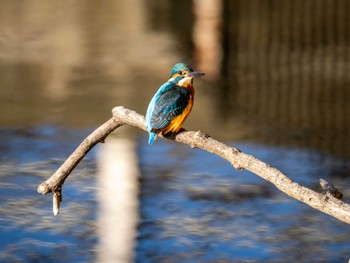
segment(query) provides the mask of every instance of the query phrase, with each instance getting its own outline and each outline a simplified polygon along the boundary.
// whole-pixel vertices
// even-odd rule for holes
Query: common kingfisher
[[[194,72],[190,66],[184,63],[176,63],[173,68],[170,75],[170,79],[160,87],[153,97],[148,107],[146,115],[146,125],[149,135],[148,143],[152,145],[157,136],[160,132],[164,134],[171,133],[177,133],[182,127],[193,106],[194,98],[193,78],[205,75],[205,73],[199,72]]]

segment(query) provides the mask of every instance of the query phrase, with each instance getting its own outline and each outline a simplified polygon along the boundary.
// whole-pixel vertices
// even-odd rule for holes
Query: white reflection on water
[[[350,233],[343,223],[288,197],[255,175],[245,171],[235,171],[227,162],[206,152],[160,139],[154,146],[148,146],[146,135],[137,140],[108,137],[104,145],[89,153],[67,180],[63,192],[63,201],[59,216],[52,216],[51,196],[42,196],[36,193],[37,186],[53,172],[87,133],[47,128],[30,129],[20,132],[13,130],[1,131],[0,194],[0,229],[2,236],[0,240],[0,261],[96,262],[116,261],[135,256],[137,262],[164,260],[170,262],[174,259],[205,262],[234,260],[238,261],[263,259],[280,261],[301,258],[313,263],[316,259],[331,262],[347,259]],[[350,170],[350,164],[333,156],[303,149],[272,147],[242,142],[234,144],[239,148],[267,162],[285,172],[298,182],[317,189],[319,176],[333,182],[344,194],[347,202],[350,188],[347,181],[334,171],[346,173]],[[98,170],[95,161],[96,150],[98,154]]]
[[[134,140],[123,138],[118,138],[114,136],[109,136],[105,143],[99,148],[97,156],[98,171],[97,178],[97,183],[98,189],[97,196],[99,204],[99,208],[97,217],[99,241],[98,245],[97,254],[98,262],[131,262],[133,258],[134,254],[135,239],[137,235],[138,213],[138,178],[139,176],[138,163],[136,152],[136,144]]]
[[[96,227],[98,220],[108,220],[107,216],[97,215],[95,153],[89,154],[66,182],[60,216],[52,217],[50,196],[39,196],[34,189],[54,171],[84,136],[74,136],[71,131],[42,127],[43,123],[58,123],[68,127],[89,127],[98,125],[109,117],[112,106],[124,105],[144,113],[149,98],[166,79],[174,62],[184,59],[191,62],[194,54],[189,50],[190,34],[186,37],[178,21],[189,21],[191,17],[178,16],[171,1],[116,1],[52,2],[38,0],[29,2],[2,1],[0,14],[0,124],[11,127],[0,135],[0,220],[1,224],[0,261],[45,261],[90,262],[120,255],[117,249],[131,257],[132,239],[136,218],[134,206],[129,220],[113,220]],[[198,82],[195,108],[186,124],[186,128],[201,129],[215,136],[221,134],[229,141],[235,138],[248,139],[251,143],[241,143],[242,149],[270,163],[300,182],[316,188],[319,177],[329,179],[348,196],[349,164],[320,151],[309,151],[310,147],[331,153],[348,154],[348,73],[348,19],[346,2],[313,3],[320,8],[306,17],[304,3],[297,1],[275,1],[273,11],[270,3],[259,2],[259,6],[250,1],[225,1],[238,16],[230,16],[235,25],[225,38],[234,45],[228,47],[227,85],[233,88],[225,96],[228,101],[227,115],[231,115],[227,126],[220,124],[216,104],[221,84],[214,81],[205,88],[205,79]],[[136,259],[164,260],[185,259],[203,261],[273,259],[277,261],[301,259],[332,261],[344,261],[348,259],[349,233],[343,224],[289,199],[247,172],[237,173],[215,157],[159,140],[154,147],[129,145],[126,155],[133,148],[140,149],[142,174],[139,236],[136,251]],[[101,202],[101,211],[114,213],[113,198],[137,195],[135,189],[120,196],[115,192],[105,195],[107,207]],[[245,131],[252,130],[261,133],[256,117],[274,131],[268,140],[263,132],[260,138]],[[108,232],[107,227],[129,227],[128,231]],[[239,121],[234,120],[240,110],[250,112]],[[123,244],[110,254],[116,237]],[[19,132],[13,125],[39,127],[33,131],[28,127]],[[298,150],[288,149],[285,145],[298,145],[305,148]],[[113,161],[103,168],[101,159],[101,171],[114,168]],[[150,24],[150,12],[155,17],[155,30]],[[199,11],[197,22],[207,15]],[[294,144],[285,142],[285,137],[292,137]],[[217,61],[209,64],[218,72]],[[271,147],[276,139],[281,147]],[[207,55],[217,58],[213,49]],[[281,41],[281,31],[288,41]],[[122,161],[128,156],[114,156]],[[204,26],[202,37],[209,33]],[[252,143],[264,140],[266,144]],[[182,36],[176,41],[175,34]],[[193,45],[198,48],[198,39]],[[262,33],[260,40],[256,32]]]

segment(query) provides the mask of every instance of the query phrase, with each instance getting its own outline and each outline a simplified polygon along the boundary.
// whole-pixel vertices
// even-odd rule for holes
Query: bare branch
[[[181,143],[189,145],[193,148],[200,148],[209,152],[217,155],[228,161],[231,165],[237,169],[246,169],[268,181],[274,185],[280,190],[290,196],[316,209],[334,217],[342,221],[350,224],[350,205],[339,200],[331,195],[320,194],[295,182],[278,170],[248,154],[241,152],[239,149],[231,147],[212,138],[206,134],[199,131],[189,131],[183,130],[176,135],[167,138]],[[146,130],[143,116],[133,111],[123,107],[117,107],[113,109],[113,117],[87,137],[73,153],[55,173],[38,187],[38,192],[44,194],[51,192],[56,196],[62,197],[61,192],[62,185],[71,172],[93,146],[102,141],[114,130],[123,124],[133,126],[143,130]],[[58,211],[59,203],[57,208],[53,208]],[[56,197],[56,202],[60,199]]]
[[[59,212],[59,207],[62,200],[62,187],[65,181],[70,174],[79,163],[84,157],[96,144],[100,142],[104,142],[105,138],[115,129],[122,125],[122,123],[118,121],[113,117],[102,125],[86,138],[76,149],[61,166],[51,177],[39,185],[37,191],[42,194],[47,194],[51,192],[53,196],[53,212],[56,216]]]

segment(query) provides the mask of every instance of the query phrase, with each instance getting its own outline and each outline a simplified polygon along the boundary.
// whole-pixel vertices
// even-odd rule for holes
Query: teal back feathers
[[[186,118],[192,109],[194,92],[193,85],[193,78],[200,77],[206,74],[199,72],[194,72],[190,66],[184,63],[177,63],[172,68],[169,80],[160,87],[151,100],[147,109],[146,116],[146,125],[149,135],[149,144],[153,144],[159,133],[167,134],[167,133],[172,132],[176,133],[179,132]]]

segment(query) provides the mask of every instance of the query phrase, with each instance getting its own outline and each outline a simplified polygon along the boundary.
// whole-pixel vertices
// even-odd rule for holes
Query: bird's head
[[[184,63],[179,63],[175,64],[172,70],[170,75],[170,79],[174,79],[182,75],[183,79],[187,79],[192,81],[192,79],[196,77],[200,77],[205,75],[205,73],[200,72],[196,72],[188,65]]]

